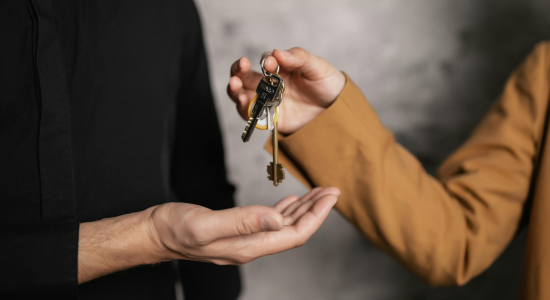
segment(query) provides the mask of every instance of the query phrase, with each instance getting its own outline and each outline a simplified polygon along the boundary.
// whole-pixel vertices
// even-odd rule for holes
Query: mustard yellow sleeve
[[[539,45],[509,79],[501,96],[472,135],[441,167],[437,179],[427,174],[417,159],[395,141],[392,133],[381,124],[376,114],[361,92],[349,78],[340,96],[328,109],[307,125],[290,136],[280,137],[281,163],[307,186],[337,186],[343,191],[335,207],[374,244],[394,257],[416,274],[431,284],[463,284],[486,269],[499,256],[516,232],[528,192],[547,111],[549,77],[548,44]]]

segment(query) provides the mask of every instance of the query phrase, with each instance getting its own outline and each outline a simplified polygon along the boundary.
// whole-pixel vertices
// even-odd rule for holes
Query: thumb
[[[236,236],[242,236],[264,231],[279,231],[283,226],[283,216],[272,207],[257,205],[238,207],[216,211],[211,211],[207,216],[201,217],[201,225],[207,227],[201,232],[205,235],[200,239],[204,242],[208,243],[221,238]]]
[[[275,49],[272,54],[283,69],[292,70],[296,70],[300,72],[308,79],[315,80],[324,78],[333,67],[325,60],[310,53],[304,49],[299,47],[295,47],[288,50],[281,50]]]

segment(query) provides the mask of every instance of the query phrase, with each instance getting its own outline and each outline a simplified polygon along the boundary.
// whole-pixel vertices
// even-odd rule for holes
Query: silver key
[[[243,142],[248,142],[250,139],[258,121],[260,116],[266,107],[268,103],[272,102],[277,96],[281,89],[282,81],[281,77],[276,74],[272,74],[268,74],[269,77],[263,77],[257,87],[256,92],[258,95],[256,102],[252,110],[251,115],[243,132],[242,137]],[[273,83],[273,79],[276,79],[275,83]]]
[[[267,123],[268,130],[272,131],[273,125],[272,127],[273,122],[272,121],[274,117],[274,111],[272,110],[273,106],[266,106],[265,111],[266,109]]]
[[[269,132],[274,130],[274,121],[276,110],[276,109],[280,104],[282,101],[282,92],[279,92],[277,98],[273,101],[267,104],[266,111],[267,109],[267,122]]]

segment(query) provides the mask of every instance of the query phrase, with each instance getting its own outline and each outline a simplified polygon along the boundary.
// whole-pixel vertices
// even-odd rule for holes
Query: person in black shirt
[[[233,188],[226,180],[222,142],[211,93],[199,18],[192,1],[88,1],[8,0],[0,3],[0,299],[174,299],[174,284],[179,272],[187,299],[235,299],[240,291],[237,267],[191,262],[196,261],[240,265],[261,256],[286,250],[303,244],[324,221],[339,192],[336,188],[315,189],[302,198],[290,195],[273,207],[257,206],[233,208]],[[178,264],[160,262],[179,259]],[[101,276],[125,269],[129,270],[106,276]],[[156,265],[130,269],[143,264]]]

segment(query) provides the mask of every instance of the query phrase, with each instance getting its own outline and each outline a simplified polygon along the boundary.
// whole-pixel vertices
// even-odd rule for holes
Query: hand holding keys
[[[333,103],[344,87],[346,80],[345,75],[325,60],[312,54],[301,48],[293,48],[285,51],[276,50],[262,59],[262,74],[251,70],[251,63],[245,56],[239,59],[231,66],[231,76],[227,91],[229,96],[235,103],[240,114],[248,123],[243,136],[244,141],[249,140],[254,128],[268,129],[275,133],[274,142],[274,158],[273,167],[270,166],[269,174],[276,186],[283,175],[278,172],[275,123],[277,131],[286,134],[292,134],[307,124],[323,112]],[[268,91],[264,91],[269,99],[274,101],[257,100],[262,87],[268,87]],[[279,76],[281,83],[278,93],[274,90],[277,78],[273,76]],[[282,83],[283,79],[286,83],[285,103],[281,103],[282,94],[285,89]],[[275,72],[274,74],[265,72],[265,69]],[[273,120],[272,124],[266,120]],[[278,117],[280,110],[281,118]]]
[[[333,103],[344,87],[346,80],[345,75],[322,58],[314,55],[301,48],[294,48],[287,50],[273,50],[272,55],[267,56],[265,60],[265,70],[276,73],[285,81],[285,101],[278,106],[281,116],[278,121],[278,131],[284,134],[292,134],[314,119]],[[242,57],[231,64],[231,77],[228,83],[227,92],[230,97],[235,103],[238,111],[244,120],[248,120],[250,116],[249,107],[255,95],[258,84],[265,76],[260,72],[251,71],[251,64],[247,57]]]
[[[261,61],[261,68],[263,73],[263,77],[260,81],[256,89],[256,95],[250,104],[249,109],[249,119],[241,137],[244,143],[249,141],[255,128],[272,131],[273,153],[273,162],[267,166],[268,175],[268,179],[272,181],[276,187],[285,179],[285,173],[282,164],[278,163],[278,133],[277,124],[279,112],[278,108],[282,101],[282,95],[284,91],[284,83],[282,79],[278,74],[279,68],[273,73],[267,72],[264,68],[265,59],[272,54],[268,54],[263,57]],[[258,124],[259,121],[265,119],[267,124],[262,126]]]

